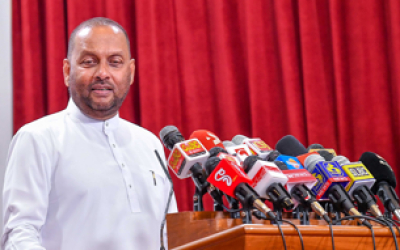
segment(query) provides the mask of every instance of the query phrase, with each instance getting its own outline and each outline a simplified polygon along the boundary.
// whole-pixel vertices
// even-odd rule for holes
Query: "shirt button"
[[[107,122],[104,124],[107,126],[110,124]]]
[[[115,148],[117,146],[114,144],[111,145]]]
[[[131,188],[131,185],[128,186]]]
[[[125,166],[122,162],[122,167],[124,167]]]

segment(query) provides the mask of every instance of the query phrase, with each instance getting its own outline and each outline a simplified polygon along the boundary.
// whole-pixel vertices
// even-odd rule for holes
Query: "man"
[[[160,249],[160,228],[167,202],[170,185],[155,154],[155,149],[163,156],[163,147],[155,136],[146,130],[119,118],[118,111],[133,82],[135,65],[134,61],[130,56],[129,42],[126,32],[118,23],[106,18],[94,18],[80,24],[72,33],[69,42],[67,59],[63,62],[64,81],[69,90],[71,97],[67,109],[33,122],[20,129],[11,142],[4,185],[3,204],[4,221],[3,236],[1,242],[3,249],[115,250],[152,249]],[[175,198],[169,208],[170,212],[177,211]]]

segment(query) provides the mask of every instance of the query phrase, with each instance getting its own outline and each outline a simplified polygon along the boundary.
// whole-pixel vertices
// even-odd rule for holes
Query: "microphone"
[[[280,139],[277,143],[275,148],[282,154],[290,156],[297,157],[297,158],[302,165],[304,165],[304,162],[307,157],[312,154],[317,154],[318,156],[318,153],[314,152],[308,152],[304,145],[293,136],[291,135],[287,135]]]
[[[230,155],[225,149],[219,147],[215,147],[209,150],[210,156],[211,157],[217,157],[221,159],[225,158],[226,159],[232,161],[237,165],[240,165],[240,163],[238,159],[234,156]]]
[[[323,157],[319,155],[310,155],[305,161],[305,166],[308,171],[317,179],[317,182],[312,189],[318,200],[323,199],[328,199],[335,205],[337,209],[351,215],[361,216],[360,212],[355,208],[348,193],[345,190],[345,188],[350,181],[350,179],[346,174],[341,167],[338,162],[332,161],[325,161]],[[371,228],[371,224],[363,218],[356,218],[356,220],[370,228]]]
[[[307,152],[308,151],[315,149],[324,149],[324,147],[320,144],[312,144],[307,148]]]
[[[312,188],[317,181],[315,177],[309,173],[306,169],[290,169],[282,162],[278,161],[276,165],[280,168],[283,174],[285,174],[289,181],[286,184],[286,188],[291,195],[294,199],[295,206],[297,206],[299,202],[305,207],[310,207],[318,215],[323,218],[328,223],[330,223],[330,219],[327,212],[324,209],[319,203],[310,189]]]
[[[240,165],[240,163],[237,158],[229,154],[228,153],[226,150],[220,147],[214,147],[209,150],[210,155],[210,159],[212,157],[216,157],[220,159],[225,159],[233,162],[237,165]],[[237,200],[227,195],[225,196],[229,204],[230,208],[230,209],[237,210],[239,209],[239,204]],[[232,218],[240,218],[240,213],[238,212],[233,212],[235,213],[231,213]]]
[[[202,165],[209,158],[209,153],[200,142],[200,141],[196,139],[184,140],[183,136],[175,126],[165,126],[160,132],[160,137],[163,143],[171,152],[168,159],[168,165],[178,178],[183,179],[191,176],[191,168],[196,164]]]
[[[219,138],[213,133],[207,130],[196,130],[190,135],[189,139],[198,139],[207,150],[209,150],[212,148],[217,147],[224,148],[224,146]]]
[[[400,210],[399,199],[394,189],[397,183],[396,182],[395,175],[392,169],[385,159],[377,154],[370,152],[366,152],[361,155],[360,160],[375,178],[376,180],[375,184],[371,189],[372,193],[378,196],[381,201],[385,206],[386,210],[394,214],[399,221],[400,219]]]
[[[329,154],[333,156],[331,157],[333,157],[337,156],[336,151],[333,149],[321,148],[323,149],[309,149],[308,152],[316,152],[320,154],[323,152],[323,154],[327,155]]]
[[[328,199],[333,202],[337,209],[351,215],[361,216],[360,212],[355,208],[348,194],[344,188],[350,182],[350,178],[346,174],[338,163],[334,161],[325,161],[325,159],[316,152],[308,153],[305,147],[293,136],[289,135],[284,137],[278,142],[276,147],[279,152],[285,154],[297,157],[309,172],[317,179],[317,183],[313,186],[312,190],[318,200],[323,199]],[[363,218],[357,218],[358,221],[370,228],[371,228],[371,224]]]
[[[275,214],[260,200],[260,198],[254,189],[250,186],[252,182],[246,175],[240,167],[231,161],[224,159],[220,159],[217,157],[212,157],[207,160],[205,165],[206,171],[208,175],[207,181],[212,184],[226,194],[234,198],[239,200],[245,207],[249,206],[253,206],[256,208],[266,216],[270,218],[275,220],[276,218]]]
[[[239,160],[240,164],[243,164],[244,160],[249,156],[253,155],[249,148],[246,144],[237,145],[232,142],[228,141],[224,141],[223,144],[228,152],[230,154],[234,156]]]
[[[364,211],[370,211],[372,215],[378,218],[383,216],[376,202],[376,198],[372,193],[370,189],[374,185],[376,180],[372,174],[367,169],[362,162],[357,162],[351,163],[346,157],[342,156],[337,156],[332,159],[333,161],[337,160],[337,161],[341,166],[344,172],[349,176],[350,180],[349,184],[347,185],[345,189],[353,199],[357,202],[359,210]]]
[[[241,135],[237,135],[233,137],[232,142],[237,145],[239,145],[244,144],[248,146],[253,155],[256,155],[263,159],[265,159],[273,149],[263,141],[259,138],[253,138],[251,139],[245,136]]]
[[[175,126],[165,126],[160,132],[160,137],[166,147],[171,150],[168,160],[168,165],[180,179],[186,178],[191,176],[197,190],[194,199],[194,210],[197,211],[202,210],[201,198],[204,194],[206,190],[214,200],[214,211],[221,211],[223,202],[220,192],[212,185],[209,184],[206,180],[206,173],[202,166],[209,156],[209,153],[197,139],[184,140],[183,136]]]
[[[324,152],[329,153],[333,155],[332,157],[338,156],[337,155],[334,149],[332,149],[328,148],[328,149],[323,147],[321,144],[311,144],[307,149],[308,152],[319,152],[317,153]],[[323,157],[325,158],[324,155]],[[329,161],[331,160],[326,160]]]
[[[326,150],[319,150],[314,152],[320,153],[318,154],[321,155],[325,160],[326,161],[334,161],[332,160],[335,156],[335,155]]]
[[[272,150],[265,159],[267,161],[275,161],[280,154],[277,150]]]
[[[234,161],[239,165],[240,165],[240,161],[234,156],[230,155],[223,144],[217,136],[213,133],[209,131],[205,130],[196,130],[191,134],[190,139],[197,139],[204,145],[207,150],[209,150],[210,156],[208,157],[212,157],[217,156],[222,159],[222,158],[226,158],[230,160]]]
[[[248,177],[252,179],[252,186],[254,189],[262,198],[269,199],[272,201],[275,207],[282,207],[288,210],[293,209],[294,205],[288,192],[283,186],[287,183],[288,179],[282,172],[275,164],[271,162],[263,161],[259,157],[255,156],[249,156],[244,162],[243,168]]]

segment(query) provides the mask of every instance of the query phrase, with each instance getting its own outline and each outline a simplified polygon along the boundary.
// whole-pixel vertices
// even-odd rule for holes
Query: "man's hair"
[[[90,19],[83,22],[76,27],[72,32],[69,39],[68,46],[67,57],[70,61],[72,51],[75,45],[75,38],[77,33],[81,30],[85,28],[91,28],[101,26],[113,26],[121,30],[125,36],[128,48],[129,56],[131,56],[130,49],[130,41],[126,31],[120,24],[108,18],[102,17],[96,17],[91,19]]]

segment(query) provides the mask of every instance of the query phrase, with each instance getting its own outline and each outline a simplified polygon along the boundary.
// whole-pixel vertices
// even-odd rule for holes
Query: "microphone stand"
[[[304,206],[301,204],[299,204],[293,212],[293,214],[294,218],[299,219],[301,225],[310,225],[309,220],[309,212],[308,208]],[[301,217],[300,215],[301,213]]]
[[[204,211],[203,202],[203,200],[202,199],[204,194],[202,190],[199,190],[196,186],[195,192],[193,196],[193,210],[196,211]]]
[[[384,217],[391,219],[393,218],[393,213],[391,212],[385,207],[384,210]]]
[[[226,199],[229,203],[230,207],[230,209],[234,210],[238,210],[239,208],[239,202],[235,199],[234,198],[229,196],[225,194],[224,194]],[[230,213],[231,217],[231,218],[235,219],[236,218],[240,218],[241,216],[240,217],[240,212],[232,212]]]
[[[332,203],[327,201],[325,204],[325,209],[324,207],[325,211],[326,211],[330,214],[334,214],[334,215],[333,219],[331,215],[328,217],[330,217],[332,221],[336,221],[340,219],[341,219],[341,217],[340,212],[336,211],[336,209],[335,209],[333,204]]]
[[[252,206],[249,201],[251,199],[250,196],[251,195],[243,196],[242,194],[238,193],[236,195],[239,199],[241,202],[244,216],[242,218],[243,224],[252,224]],[[240,211],[239,214],[240,216]]]
[[[282,216],[283,210],[282,206],[278,203],[273,202],[273,206],[274,210],[272,211],[276,212],[276,219],[275,221],[271,221],[271,224],[275,224],[273,223],[275,222],[281,225],[282,223]]]

